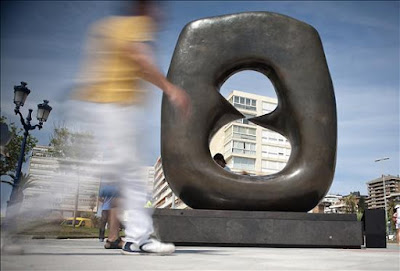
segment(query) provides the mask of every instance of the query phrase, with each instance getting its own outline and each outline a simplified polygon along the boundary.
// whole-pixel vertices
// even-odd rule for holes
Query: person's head
[[[215,162],[223,168],[226,166],[226,162],[223,155],[220,153],[216,153],[218,154],[215,154],[213,158]]]
[[[124,14],[129,13],[126,15],[147,16],[148,16],[152,18],[155,22],[159,23],[164,20],[163,6],[164,4],[160,1],[138,0],[134,1],[129,1],[128,3],[124,4],[123,3],[122,12]]]

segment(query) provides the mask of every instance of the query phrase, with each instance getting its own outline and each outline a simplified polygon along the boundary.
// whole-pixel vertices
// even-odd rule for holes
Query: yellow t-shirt
[[[103,103],[133,104],[141,102],[144,96],[144,89],[140,89],[140,69],[126,54],[125,46],[129,42],[144,42],[152,40],[154,28],[151,18],[146,16],[117,16],[107,18],[97,22],[90,28],[87,51],[87,58],[83,66],[83,71],[80,75],[80,82],[79,86],[72,95],[73,98],[85,101]]]

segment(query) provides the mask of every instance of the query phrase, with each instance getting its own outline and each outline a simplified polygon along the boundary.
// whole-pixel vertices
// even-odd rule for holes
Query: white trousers
[[[143,117],[143,108],[132,106],[122,106],[111,104],[101,104],[78,102],[74,102],[80,109],[71,113],[80,112],[78,118],[83,120],[84,129],[93,130],[95,137],[93,151],[102,153],[103,158],[100,164],[100,172],[102,180],[115,183],[119,186],[123,203],[122,206],[125,212],[125,227],[126,241],[132,242],[139,245],[146,241],[153,232],[152,208],[144,208],[148,199],[148,180],[142,166],[143,156],[143,148],[140,144],[145,145],[145,141],[144,126],[148,120]]]

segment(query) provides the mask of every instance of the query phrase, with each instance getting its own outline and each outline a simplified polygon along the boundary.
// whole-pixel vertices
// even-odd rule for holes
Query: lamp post
[[[388,226],[387,210],[386,195],[386,188],[384,174],[383,169],[382,171],[382,179],[383,187],[384,197],[384,201],[385,219],[386,229],[386,233],[387,235],[389,231]],[[375,160],[375,162],[379,162],[391,159],[388,157],[384,157],[386,158],[382,158]]]
[[[44,122],[46,122],[50,113],[53,108],[48,105],[48,101],[46,99],[42,104],[38,104],[37,117],[39,124],[31,126],[32,114],[33,110],[30,109],[25,121],[21,111],[20,113],[20,108],[24,105],[27,97],[31,91],[26,87],[27,83],[23,82],[22,81],[20,86],[14,86],[14,100],[15,108],[14,110],[15,114],[20,116],[20,120],[23,126],[24,130],[24,137],[21,145],[21,149],[18,162],[11,193],[10,199],[8,203],[8,207],[14,204],[18,201],[17,199],[22,166],[23,162],[27,139],[30,130],[33,130],[37,128],[40,130],[42,127]]]

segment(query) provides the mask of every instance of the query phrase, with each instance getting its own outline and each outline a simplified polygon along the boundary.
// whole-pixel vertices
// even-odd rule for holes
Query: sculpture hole
[[[254,124],[246,119],[270,113],[277,107],[277,97],[274,86],[268,78],[263,74],[259,72],[246,70],[234,74],[227,79],[220,89],[220,93],[246,117],[232,122],[225,125],[215,134],[210,142],[210,154],[223,153],[228,166],[235,174],[258,175],[268,175],[281,171],[285,166],[290,157],[291,149],[289,141],[282,135]]]

